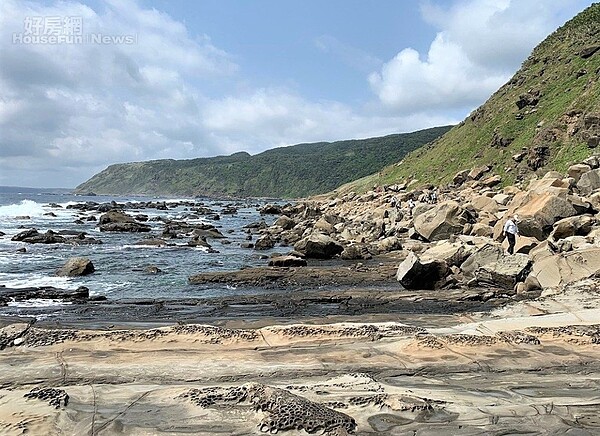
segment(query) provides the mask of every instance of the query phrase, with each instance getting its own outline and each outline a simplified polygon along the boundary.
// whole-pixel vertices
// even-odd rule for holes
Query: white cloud
[[[369,83],[381,102],[398,113],[408,113],[416,110],[436,111],[452,109],[465,111],[481,103],[498,88],[507,81],[530,52],[541,40],[570,17],[574,10],[583,9],[587,2],[580,0],[549,0],[541,2],[537,0],[459,0],[446,7],[448,3],[430,1],[423,3],[422,10],[424,18],[439,29],[426,54],[422,55],[411,48],[405,48],[379,70],[369,75]]]

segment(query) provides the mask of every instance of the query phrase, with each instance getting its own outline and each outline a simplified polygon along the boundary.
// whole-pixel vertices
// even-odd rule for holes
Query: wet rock
[[[346,246],[343,251],[340,255],[340,258],[346,260],[358,260],[371,259],[372,255],[369,250],[367,244],[357,243],[359,244],[354,244]]]
[[[410,252],[406,259],[399,265],[396,276],[397,280],[405,289],[435,289],[438,284],[448,274],[448,268],[445,262],[436,259],[425,261],[421,261],[415,253]]]
[[[20,241],[28,243],[37,244],[35,243],[44,244],[52,244],[63,243],[67,242],[67,238],[66,238],[51,230],[49,230],[43,234],[38,232],[37,229],[30,229],[19,233],[11,238],[12,241]]]
[[[267,250],[273,248],[275,245],[275,240],[268,234],[256,240],[255,244],[254,245],[254,249],[259,250]]]
[[[275,226],[278,226],[285,230],[291,230],[296,224],[296,222],[291,218],[285,215],[281,215],[274,223]]]
[[[294,244],[294,249],[304,254],[306,258],[326,259],[330,259],[342,253],[344,247],[339,242],[328,236],[322,234],[314,233]]]
[[[286,255],[284,256],[279,256],[271,258],[268,264],[269,266],[278,267],[301,267],[307,265],[307,261],[301,258],[294,256]]]
[[[269,214],[278,215],[282,213],[282,211],[283,207],[279,205],[273,204],[267,204],[262,207],[259,211],[261,215],[265,215]]]
[[[63,266],[56,271],[56,275],[61,276],[81,276],[90,274],[94,272],[95,270],[94,266],[91,261],[87,258],[81,257],[75,257],[69,259]]]

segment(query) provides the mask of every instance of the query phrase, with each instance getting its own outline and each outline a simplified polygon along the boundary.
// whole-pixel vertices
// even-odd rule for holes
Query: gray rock
[[[306,258],[329,259],[335,257],[343,252],[344,248],[339,242],[328,236],[322,234],[314,233],[294,244],[294,249],[304,254]]]
[[[275,267],[301,267],[307,265],[307,261],[301,258],[294,256],[288,255],[280,256],[274,257],[269,261],[268,265]]]
[[[95,270],[94,266],[88,258],[80,257],[69,258],[65,265],[56,271],[56,275],[61,276],[81,276],[90,274],[94,272]]]
[[[577,184],[577,190],[584,195],[589,195],[600,188],[600,168],[598,169],[592,170],[582,174]]]
[[[435,289],[438,284],[445,278],[449,270],[445,262],[436,259],[422,262],[415,253],[409,252],[407,258],[399,265],[396,276],[397,279],[404,288],[409,289]]]
[[[496,262],[492,262],[478,268],[475,273],[475,277],[478,284],[485,286],[509,290],[513,290],[516,284],[525,280],[531,268],[531,262],[528,256],[524,254],[517,254],[513,255],[508,255],[501,258]]]

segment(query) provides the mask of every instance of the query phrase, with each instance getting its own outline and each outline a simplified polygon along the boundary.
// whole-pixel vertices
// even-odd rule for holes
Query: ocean
[[[260,289],[239,289],[225,285],[197,286],[188,284],[188,276],[202,272],[238,270],[242,268],[266,265],[265,256],[278,249],[260,251],[239,247],[248,237],[243,226],[264,219],[269,225],[276,217],[259,215],[258,208],[265,203],[254,200],[233,201],[229,200],[152,198],[147,197],[75,196],[66,191],[0,187],[0,231],[6,235],[0,237],[0,284],[8,288],[51,286],[63,289],[75,289],[81,285],[89,288],[91,296],[102,296],[111,301],[143,299],[176,299],[218,297],[260,292]],[[96,211],[82,213],[66,206],[90,201],[102,204],[113,201],[120,203],[130,202],[165,201],[169,210],[144,209],[124,211],[129,215],[146,214],[152,229],[150,233],[126,233],[100,232],[95,221],[85,221],[86,216],[94,215],[97,219],[102,214]],[[139,241],[152,235],[159,237],[165,225],[160,221],[152,221],[157,216],[172,219],[181,219],[193,223],[201,222],[215,225],[226,237],[227,244],[215,238],[207,240],[217,252],[187,246],[188,238],[174,240],[176,247],[162,247],[134,245]],[[82,232],[103,242],[98,245],[34,244],[12,241],[13,235],[34,227],[40,232],[64,230]],[[0,306],[0,316],[32,316],[48,319],[69,312],[69,303],[56,300],[28,300],[10,302],[5,306]],[[70,257],[88,257],[97,270],[90,275],[82,277],[59,277],[55,273]],[[192,201],[213,211],[220,216],[220,220],[210,220],[204,217],[189,219],[189,206],[171,207],[181,200]],[[227,206],[237,207],[238,213],[233,215],[220,213]],[[146,269],[150,266],[156,266],[162,272],[149,275]],[[74,223],[80,217],[84,223]]]

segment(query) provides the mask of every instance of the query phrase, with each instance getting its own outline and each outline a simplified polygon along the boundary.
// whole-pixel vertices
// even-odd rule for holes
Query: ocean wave
[[[0,274],[0,283],[8,288],[18,288],[35,287],[50,286],[58,288],[63,288],[73,280],[68,277],[53,276],[33,275],[20,276],[16,278],[7,278],[13,276],[8,274]]]
[[[0,206],[0,218],[5,217],[11,218],[28,216],[31,217],[41,217],[46,211],[43,207],[43,205],[32,200],[25,199],[18,203],[8,205]]]

